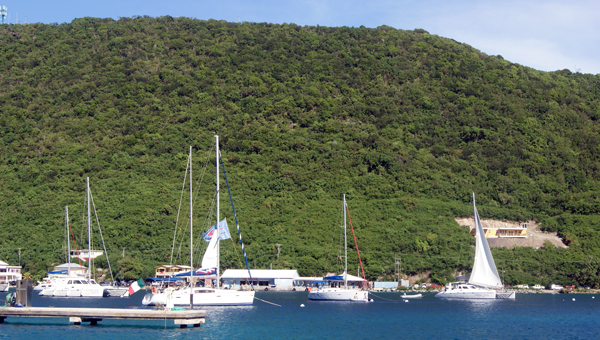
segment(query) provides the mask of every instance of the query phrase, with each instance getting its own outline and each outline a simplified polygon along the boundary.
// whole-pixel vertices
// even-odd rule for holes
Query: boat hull
[[[482,291],[480,292],[441,292],[435,295],[436,298],[457,299],[496,299],[496,291]]]
[[[106,287],[104,291],[104,297],[119,297],[123,296],[128,292],[128,288],[123,288],[125,287],[120,288],[110,287]]]
[[[255,291],[242,291],[222,289],[214,289],[194,288],[193,299],[194,306],[227,306],[252,305],[254,300]],[[147,293],[142,300],[142,304],[147,306],[162,305],[167,305],[171,303],[175,306],[186,306],[190,304],[190,291],[187,287],[186,289],[177,290],[170,293],[167,292]]]
[[[310,300],[327,301],[348,301],[365,302],[369,302],[370,300],[368,295],[368,291],[351,290],[336,288],[327,288],[325,289],[318,289],[318,290],[309,292],[308,297]]]
[[[485,287],[467,283],[451,283],[441,292],[435,295],[436,298],[457,299],[496,299],[496,290],[489,289]]]
[[[72,278],[64,278],[60,279],[57,279],[50,285],[40,291],[39,296],[58,297],[103,297],[104,291],[104,287],[101,286],[93,281],[93,283],[73,283],[70,281],[80,281]]]

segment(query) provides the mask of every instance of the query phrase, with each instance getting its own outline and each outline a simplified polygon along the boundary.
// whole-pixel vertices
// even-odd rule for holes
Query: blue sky
[[[466,0],[452,1],[430,0],[373,0],[369,1],[311,0],[260,0],[252,1],[230,0],[197,1],[179,0],[164,1],[148,0],[116,0],[94,1],[58,0],[54,1],[28,0],[0,0],[0,5],[7,6],[11,23],[19,22],[68,23],[74,19],[87,16],[103,18],[114,18],[147,15],[154,17],[166,15],[218,20],[281,23],[292,23],[303,25],[374,27],[385,25],[408,30],[422,28],[433,34],[453,39],[470,45],[490,55],[501,55],[507,60],[544,71],[568,69],[585,73],[600,74],[600,1],[578,0],[567,1],[547,0],[486,0],[478,1]]]

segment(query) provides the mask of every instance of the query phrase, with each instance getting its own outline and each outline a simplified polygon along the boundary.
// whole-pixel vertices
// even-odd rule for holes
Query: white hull
[[[129,289],[125,287],[118,288],[116,287],[105,287],[104,293],[104,297],[119,297],[124,296],[127,292],[128,294]]]
[[[254,299],[255,291],[242,291],[223,289],[199,288],[193,288],[193,306],[221,306],[252,305]],[[190,291],[188,287],[184,289],[176,290],[169,293],[166,292],[148,293],[143,298],[142,304],[147,306],[162,305],[168,305],[169,302],[176,306],[189,306],[190,302]],[[168,301],[169,297],[170,294],[170,301]]]
[[[498,291],[496,294],[496,298],[499,299],[515,299],[516,297],[516,292],[512,291]]]
[[[85,289],[57,289],[51,290],[47,289],[43,290],[38,294],[39,296],[58,297],[103,297],[104,292],[104,288],[87,288]]]
[[[94,281],[88,283],[84,280],[78,280],[70,278],[62,279],[54,279],[50,286],[40,291],[39,296],[58,297],[103,297],[104,291],[104,287],[101,286]]]
[[[403,299],[409,299],[422,298],[422,294],[418,294],[408,295],[405,294],[400,297]]]
[[[496,299],[496,291],[482,291],[480,292],[441,292],[435,295],[436,298],[463,299]]]
[[[449,284],[447,288],[434,296],[437,298],[462,299],[496,299],[496,291],[487,288],[466,283],[455,283],[453,284]]]
[[[308,297],[310,300],[333,301],[348,301],[365,302],[369,302],[368,291],[352,290],[345,289],[341,288],[324,288],[309,292]]]

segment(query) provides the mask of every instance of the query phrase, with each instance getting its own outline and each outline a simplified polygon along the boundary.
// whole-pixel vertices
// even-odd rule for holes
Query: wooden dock
[[[180,325],[181,329],[191,325],[198,327],[204,322],[207,315],[206,311],[202,310],[189,310],[177,311],[165,310],[143,309],[122,309],[100,308],[64,308],[42,307],[8,307],[4,308],[0,308],[0,324],[8,317],[68,317],[70,322],[79,325],[83,322],[90,322],[91,325],[95,325],[103,319],[135,319],[158,320],[173,320],[175,325]]]

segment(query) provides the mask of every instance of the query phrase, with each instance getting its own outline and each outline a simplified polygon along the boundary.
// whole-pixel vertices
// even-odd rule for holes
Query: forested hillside
[[[474,239],[453,218],[472,215],[471,192],[475,192],[481,217],[518,221],[535,219],[547,230],[556,231],[570,248],[561,250],[549,244],[542,248],[492,249],[507,283],[570,283],[597,285],[600,255],[600,76],[563,71],[542,72],[482,52],[470,46],[422,30],[404,31],[384,26],[373,29],[206,21],[167,17],[156,18],[78,19],[68,24],[0,25],[0,260],[20,264],[37,279],[52,265],[65,262],[64,207],[68,205],[79,248],[84,248],[82,226],[85,178],[90,177],[91,189],[109,256],[121,277],[134,278],[151,275],[154,265],[169,262],[189,146],[193,146],[193,168],[198,190],[194,220],[194,235],[199,235],[215,222],[206,220],[214,194],[214,135],[219,134],[221,149],[251,268],[297,268],[302,275],[319,275],[340,270],[341,195],[345,192],[368,279],[392,279],[395,257],[399,257],[404,275],[427,274],[433,282],[447,282],[458,272],[468,272],[472,265]],[[231,242],[223,242],[223,268],[242,267]],[[232,235],[236,229],[224,185],[221,190],[221,214],[227,217]],[[178,263],[186,264],[189,240],[182,233],[176,242]],[[188,201],[183,200],[178,228],[186,228]],[[351,274],[357,271],[357,256],[350,241]],[[199,186],[205,162],[209,165]],[[205,241],[198,241],[200,254]]]

